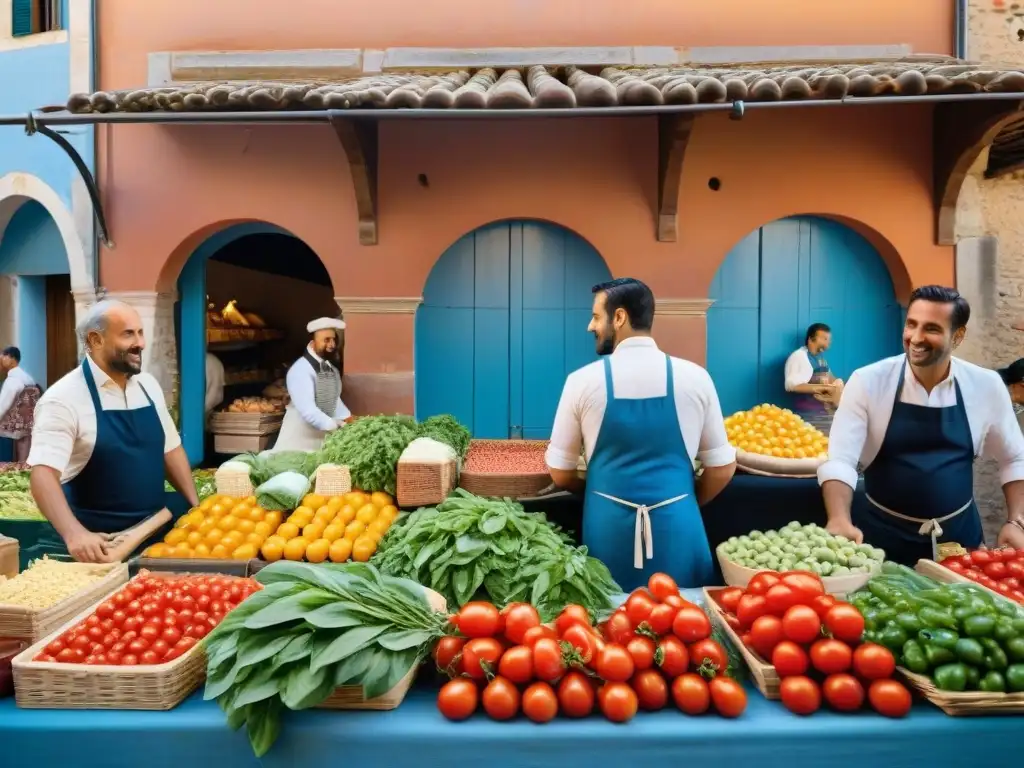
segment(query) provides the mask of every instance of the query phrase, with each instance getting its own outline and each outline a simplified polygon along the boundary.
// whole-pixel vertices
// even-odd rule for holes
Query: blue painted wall
[[[714,301],[707,318],[707,362],[726,414],[764,402],[789,406],[791,396],[784,391],[784,364],[789,354],[803,343],[807,326],[822,321],[832,328],[832,346],[826,357],[834,374],[846,380],[854,369],[900,351],[902,311],[897,302],[891,278],[881,257],[867,241],[850,229],[835,222],[814,217],[796,217],[773,222],[747,236],[727,255],[712,284],[710,296]]]
[[[591,314],[593,285],[611,278],[603,258],[586,241],[564,228],[537,222],[505,222],[484,227],[463,237],[443,254],[429,274],[416,320],[415,352],[416,378],[416,415],[421,419],[440,413],[452,413],[479,438],[523,437],[531,439],[548,438],[566,374],[596,359],[593,336],[586,331]]]
[[[64,243],[56,224],[46,209],[37,201],[30,201],[21,205],[11,218],[0,240],[0,274],[35,275],[68,274],[68,265]]]
[[[18,306],[18,315],[17,319],[19,332],[17,345],[22,353],[22,365],[37,382],[47,383],[46,326],[46,280],[43,276],[19,277]]]

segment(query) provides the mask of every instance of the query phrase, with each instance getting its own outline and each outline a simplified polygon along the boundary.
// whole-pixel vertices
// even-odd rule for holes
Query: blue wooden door
[[[462,238],[441,256],[428,278],[416,321],[416,412],[419,419],[438,413],[452,413],[479,438],[548,438],[566,374],[596,358],[593,337],[586,331],[592,308],[591,286],[611,277],[601,256],[581,238],[562,228],[535,222],[507,222],[484,227]]]
[[[715,381],[726,414],[763,402],[789,405],[791,398],[784,389],[784,363],[789,354],[803,343],[806,327],[815,322],[824,322],[832,328],[832,346],[826,357],[834,374],[845,379],[857,368],[899,351],[902,312],[896,300],[891,278],[882,259],[867,241],[842,224],[813,217],[799,217],[776,221],[747,236],[726,258],[712,283],[711,298],[716,299],[708,314],[708,368]]]

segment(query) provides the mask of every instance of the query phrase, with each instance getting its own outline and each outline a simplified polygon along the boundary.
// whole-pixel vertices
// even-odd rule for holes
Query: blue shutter
[[[12,35],[16,37],[30,35],[33,31],[32,19],[33,13],[33,0],[13,0],[12,7]]]

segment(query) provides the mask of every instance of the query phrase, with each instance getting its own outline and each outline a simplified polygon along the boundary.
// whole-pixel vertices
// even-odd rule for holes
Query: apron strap
[[[920,525],[918,533],[923,536],[930,536],[932,545],[932,559],[938,562],[938,539],[943,533],[940,523],[948,521],[958,516],[970,508],[974,501],[973,497],[959,509],[942,517],[929,519],[917,518],[899,513],[880,504],[869,495],[865,494],[868,501],[882,512],[896,518]]]
[[[656,509],[672,504],[687,498],[688,494],[684,494],[665,500],[653,505],[639,505],[608,494],[595,491],[597,495],[635,510],[636,514],[634,540],[634,568],[642,570],[645,553],[648,560],[653,559],[653,537],[650,520],[649,512]]]

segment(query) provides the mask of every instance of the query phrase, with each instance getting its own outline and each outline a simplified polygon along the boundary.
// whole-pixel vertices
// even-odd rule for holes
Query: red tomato
[[[646,621],[646,623],[655,634],[662,635],[667,634],[672,628],[673,622],[679,610],[679,608],[663,603],[653,607],[651,612]]]
[[[992,562],[993,558],[991,551],[982,549],[970,553],[970,557],[972,564],[982,566]]]
[[[571,671],[563,677],[558,687],[557,696],[561,712],[568,717],[579,718],[588,716],[593,712],[595,697],[593,686],[585,674],[577,671]]]
[[[534,675],[542,681],[553,682],[559,679],[565,673],[565,667],[562,656],[562,651],[558,641],[550,638],[540,638],[533,646]]]
[[[672,628],[673,634],[685,643],[693,643],[707,638],[711,635],[712,629],[710,621],[702,609],[695,607],[684,607],[678,611],[673,621]]]
[[[464,605],[458,615],[458,623],[459,631],[465,636],[471,638],[489,638],[494,636],[498,633],[500,625],[500,616],[496,607],[489,603],[481,601],[474,601]]]
[[[139,633],[140,637],[141,638],[151,643],[161,636],[161,629],[152,624],[148,624],[143,626]]]
[[[823,639],[817,641],[811,646],[810,653],[811,662],[814,668],[825,675],[832,675],[845,672],[851,668],[853,654],[849,646],[841,641],[833,639]]]
[[[64,645],[59,638],[50,642],[45,649],[46,654],[53,656],[57,656],[64,648]]]
[[[555,629],[560,637],[568,627],[574,624],[581,624],[587,627],[591,626],[591,618],[587,610],[583,606],[572,604],[565,607],[556,619],[555,624]]]
[[[639,626],[643,622],[648,619],[656,603],[646,592],[636,591],[627,599],[625,606],[627,615],[633,627]]]
[[[147,650],[140,655],[140,664],[145,665],[155,665],[160,663],[161,659],[153,650]]]
[[[806,674],[809,664],[809,660],[807,654],[801,646],[791,641],[785,640],[774,647],[770,660],[780,678],[799,676]]]
[[[464,673],[472,679],[480,680],[485,678],[488,670],[493,670],[498,663],[504,650],[500,642],[493,638],[474,638],[466,643],[462,652]]]
[[[438,695],[437,703],[439,711],[449,720],[460,721],[470,717],[477,709],[479,698],[479,693],[476,685],[472,682],[463,678],[457,678],[446,683],[441,689]]]
[[[64,647],[56,656],[56,661],[62,663],[74,663],[76,659],[76,655],[73,649]]]
[[[120,665],[125,666],[134,666],[138,665],[139,661],[137,656],[133,654],[126,654],[121,657]]]
[[[693,673],[687,673],[675,678],[671,685],[671,691],[674,703],[684,713],[690,715],[699,715],[707,711],[710,705],[710,694],[707,683],[700,675]]]
[[[672,679],[687,672],[689,664],[689,656],[685,644],[674,634],[661,639],[655,654],[655,661],[667,678]]]
[[[739,600],[736,613],[738,619],[742,627],[750,627],[757,618],[767,613],[768,611],[767,601],[763,595],[744,594]]]
[[[629,721],[635,716],[639,704],[637,695],[629,685],[619,682],[606,684],[602,689],[599,698],[599,705],[602,712],[609,721],[621,723]]]
[[[717,641],[709,638],[693,643],[688,648],[689,657],[695,667],[709,664],[716,670],[723,672],[728,666],[729,660],[726,651]]]
[[[833,637],[844,642],[854,644],[859,643],[864,632],[865,624],[863,617],[855,606],[845,603],[838,603],[824,616],[824,623],[826,628]]]
[[[658,671],[650,669],[635,673],[631,681],[631,685],[637,697],[639,708],[648,711],[656,711],[665,707],[669,696],[669,688],[664,678]]]
[[[533,662],[533,652],[530,647],[521,645],[506,650],[499,661],[498,674],[502,677],[516,684],[524,684],[531,681],[534,675]]]
[[[635,670],[632,658],[625,648],[613,644],[605,647],[598,655],[596,659],[595,670],[601,678],[608,682],[625,682],[631,678]]]
[[[770,614],[781,616],[792,606],[809,602],[811,598],[805,598],[802,594],[791,587],[783,583],[772,585],[765,594],[768,610]]]
[[[556,716],[558,709],[558,699],[552,687],[547,682],[536,682],[529,686],[522,695],[522,711],[529,719],[536,723],[547,723]]]
[[[734,679],[723,676],[714,676],[708,684],[711,700],[717,712],[722,716],[728,718],[737,718],[745,711],[747,704],[747,696],[742,686]]]
[[[785,639],[782,620],[773,615],[765,615],[756,619],[750,627],[750,646],[764,659],[770,659],[774,649],[778,643]]]
[[[523,642],[526,631],[541,624],[539,612],[532,605],[525,603],[514,603],[506,607],[503,612],[505,624],[505,636],[514,643],[519,644]]]
[[[649,578],[648,585],[648,590],[654,599],[661,602],[672,595],[679,595],[679,589],[677,584],[672,577],[664,573],[655,573]]]
[[[485,712],[493,719],[502,721],[511,719],[517,715],[520,707],[520,693],[517,687],[510,681],[498,675],[488,683],[481,696],[481,701]]]
[[[868,690],[868,698],[871,705],[878,713],[888,717],[898,718],[906,715],[910,710],[912,701],[910,693],[900,682],[893,680],[874,680]]]
[[[671,595],[663,601],[666,604],[678,609],[683,607],[689,604],[685,599],[678,595]]]
[[[166,627],[161,634],[162,639],[170,645],[176,644],[181,637],[181,631],[174,627]]]
[[[782,621],[783,632],[786,638],[795,642],[804,644],[809,643],[819,637],[821,629],[821,621],[815,611],[808,606],[796,605],[787,610]]]
[[[984,573],[989,577],[996,580],[1000,580],[1008,575],[1008,572],[1006,563],[998,560],[987,564],[983,568]]]
[[[795,676],[782,679],[780,686],[780,695],[783,705],[792,712],[799,715],[809,715],[816,711],[820,708],[821,700],[820,690],[815,682],[806,676]]]
[[[803,571],[793,571],[782,574],[781,578],[781,582],[791,588],[805,600],[812,600],[819,596],[824,596],[826,593],[821,579],[815,574]]]
[[[958,561],[954,560],[943,561],[943,566],[953,571],[958,573],[962,573],[966,570],[964,566]]]
[[[452,677],[458,676],[463,672],[462,659],[462,650],[467,642],[465,638],[453,636],[444,636],[438,640],[432,652],[432,657],[438,669]],[[169,629],[164,631],[164,636],[169,642],[168,633],[177,631]]]
[[[96,609],[96,615],[102,619],[111,619],[116,609],[116,605],[111,600],[107,600],[99,605]]]
[[[649,669],[654,666],[654,658],[656,650],[656,646],[652,640],[646,637],[633,637],[625,647],[627,651],[633,660],[634,668],[638,671]]]
[[[837,604],[836,599],[831,595],[819,595],[810,602],[810,605],[823,621],[829,610]]]
[[[730,587],[723,590],[718,596],[717,601],[722,608],[728,612],[735,613],[740,599],[744,594],[744,590],[739,587]]]
[[[605,636],[608,641],[621,644],[626,644],[635,634],[633,631],[633,626],[624,610],[614,612],[605,625]],[[663,606],[669,610],[672,610],[670,606]]]
[[[584,664],[589,664],[594,657],[595,649],[595,637],[586,626],[579,624],[575,624],[568,627],[562,634],[562,639],[578,651],[581,658]]]
[[[778,573],[771,571],[761,571],[753,576],[747,586],[746,591],[747,595],[761,596],[765,595],[770,587],[780,582],[781,578]]]
[[[1007,563],[1007,571],[1009,575],[1020,580],[1024,580],[1024,561],[1017,559]]]
[[[863,705],[865,694],[863,687],[856,678],[848,674],[831,674],[825,680],[822,686],[822,690],[825,699],[831,708],[843,712],[856,711]]]
[[[890,678],[895,670],[895,660],[892,653],[883,646],[871,643],[865,643],[857,648],[853,655],[853,669],[858,676],[867,680],[877,680]]]
[[[523,644],[533,647],[537,641],[544,638],[558,640],[558,635],[554,630],[547,626],[541,625],[541,626],[530,628],[524,633]]]

